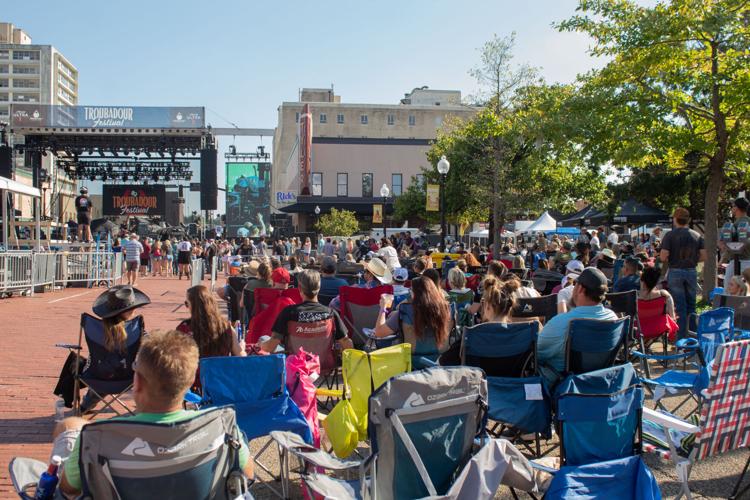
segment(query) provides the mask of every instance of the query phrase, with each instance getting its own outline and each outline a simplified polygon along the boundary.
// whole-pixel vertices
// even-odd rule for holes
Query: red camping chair
[[[666,297],[662,296],[654,299],[647,300],[637,299],[638,321],[638,332],[639,338],[642,343],[641,348],[644,349],[658,339],[662,340],[665,356],[667,353],[667,345],[668,341],[674,342],[678,327],[675,321],[666,313]]]
[[[470,289],[475,292],[477,291],[481,282],[483,276],[479,274],[474,274],[466,280],[466,287]]]
[[[282,309],[290,305],[302,303],[302,298],[298,288],[284,290],[265,288],[254,289],[255,307],[255,314],[251,320],[245,341],[248,350],[257,343],[260,337],[266,335],[271,335],[273,325]]]
[[[356,348],[361,349],[367,344],[368,336],[363,332],[363,328],[374,328],[380,308],[380,296],[385,293],[393,295],[393,288],[390,284],[373,288],[340,287],[340,304],[341,316],[349,331],[350,336]]]

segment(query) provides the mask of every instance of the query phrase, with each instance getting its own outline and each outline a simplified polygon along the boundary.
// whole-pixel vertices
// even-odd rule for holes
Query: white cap
[[[53,455],[51,459],[51,464],[57,466],[61,465],[62,461],[62,458],[58,455]]]

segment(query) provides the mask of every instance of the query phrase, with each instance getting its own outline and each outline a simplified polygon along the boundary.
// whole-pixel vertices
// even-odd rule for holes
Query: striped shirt
[[[140,255],[143,251],[143,247],[141,243],[134,239],[127,239],[122,245],[124,251],[126,255],[126,261],[139,261]]]

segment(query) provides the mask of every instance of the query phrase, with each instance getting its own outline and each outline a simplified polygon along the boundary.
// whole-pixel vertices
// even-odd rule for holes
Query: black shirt
[[[88,196],[81,195],[75,198],[75,205],[77,212],[86,213],[91,211],[91,203]]]
[[[347,329],[337,312],[329,307],[317,302],[306,301],[300,304],[291,305],[283,309],[279,314],[272,329],[273,337],[278,339],[286,345],[286,337],[290,331],[294,331],[298,334],[304,334],[309,331],[311,335],[323,328],[333,327],[334,339],[338,340],[347,336]]]
[[[670,268],[692,269],[696,267],[699,261],[700,255],[700,250],[704,249],[704,239],[699,233],[686,227],[680,227],[672,230],[665,235],[661,243],[661,249],[669,251],[668,263]]]

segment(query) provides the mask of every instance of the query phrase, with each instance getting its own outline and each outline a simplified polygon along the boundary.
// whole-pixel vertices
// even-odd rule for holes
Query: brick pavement
[[[21,455],[46,461],[50,450],[55,398],[52,393],[63,363],[67,355],[67,350],[54,347],[55,343],[77,343],[79,318],[82,312],[91,312],[92,301],[104,288],[68,288],[66,290],[0,300],[0,445],[0,498],[13,498],[13,492],[6,466],[12,457]],[[137,286],[151,297],[152,303],[142,309],[148,331],[174,327],[187,315],[183,305],[189,281],[172,278],[147,278],[140,280]]]

